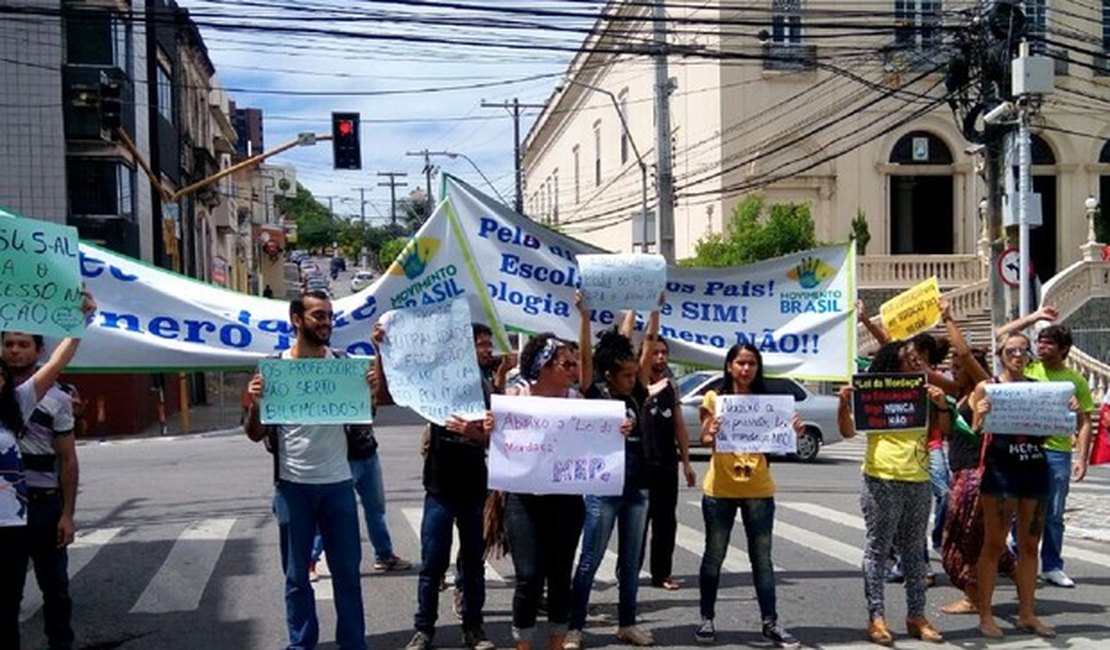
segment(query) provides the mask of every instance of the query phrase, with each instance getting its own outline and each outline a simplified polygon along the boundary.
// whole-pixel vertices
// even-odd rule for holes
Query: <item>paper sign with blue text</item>
[[[370,360],[363,358],[316,358],[310,359],[264,359],[259,361],[258,368],[264,380],[264,388],[260,408],[261,424],[348,424],[372,422],[371,398],[367,375]]]
[[[1068,402],[1075,393],[1075,386],[1069,382],[1025,382],[991,383],[985,385],[986,397],[991,405],[983,423],[983,430],[995,434],[1013,434],[1039,436],[1072,435],[1077,429],[1076,414],[1068,408]]]
[[[85,331],[85,317],[81,310],[82,296],[77,232],[75,228],[44,221],[2,215],[10,218],[0,218],[0,330],[21,332],[56,337],[82,337]]]
[[[715,441],[715,452],[723,452],[792,454],[797,452],[797,437],[792,425],[795,409],[794,398],[789,395],[744,395],[731,394],[717,396],[715,403],[717,417],[721,419],[720,428]]]
[[[659,297],[665,290],[667,271],[665,259],[658,254],[579,254],[577,259],[581,282],[581,290],[586,304],[590,309],[631,310],[649,312],[658,308]]]
[[[396,404],[409,407],[426,420],[442,426],[452,414],[468,420],[484,418],[486,410],[472,331],[470,310],[466,300],[459,299],[427,308],[417,307],[386,312],[380,321],[387,334],[380,347],[382,361],[390,393]]]
[[[625,405],[620,401],[493,395],[491,399],[494,421],[489,450],[489,488],[517,493],[616,496],[622,493],[625,473],[624,439],[619,430],[625,418]]]

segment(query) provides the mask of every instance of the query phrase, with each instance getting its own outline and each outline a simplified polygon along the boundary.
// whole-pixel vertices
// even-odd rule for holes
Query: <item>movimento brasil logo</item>
[[[408,243],[399,256],[389,268],[387,272],[392,275],[402,275],[411,280],[420,277],[425,271],[428,264],[440,247],[440,243],[438,239],[426,237],[415,238]]]
[[[797,265],[786,272],[788,278],[797,282],[803,289],[813,289],[834,275],[837,271],[818,257],[805,257]]]

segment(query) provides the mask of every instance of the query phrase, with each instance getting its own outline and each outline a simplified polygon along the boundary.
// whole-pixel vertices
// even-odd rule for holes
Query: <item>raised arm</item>
[[[846,439],[852,438],[857,434],[851,406],[853,390],[852,386],[843,386],[839,392],[839,400],[837,416],[838,429],[842,437]]]
[[[659,308],[650,313],[644,338],[641,347],[641,351],[639,367],[639,380],[642,386],[646,387],[650,385],[652,361],[654,354],[654,344],[658,337],[660,314]],[[659,306],[661,307],[666,297],[661,293],[659,299]]]
[[[627,338],[631,339],[635,330],[635,324],[636,310],[629,310],[624,313],[619,329],[619,333]]]
[[[942,298],[940,302],[942,317],[949,339],[952,344],[955,355],[962,358],[967,369],[968,374],[975,385],[990,378],[988,371],[977,362],[972,354],[966,339],[962,331],[957,325],[951,313],[951,305],[949,301]]]
[[[890,342],[890,337],[888,332],[880,323],[876,323],[866,315],[865,306],[863,300],[857,300],[856,305],[858,321],[872,334],[880,346]]]
[[[580,392],[584,393],[592,386],[594,379],[594,374],[592,354],[590,313],[580,290],[575,292],[575,305],[580,314],[579,341],[580,354],[579,377]]]
[[[372,334],[372,340],[375,346],[375,352],[372,373],[374,379],[371,383],[373,404],[382,406],[395,404],[389,391],[384,369],[381,359],[381,345],[386,335],[385,330],[380,323],[375,323]]]
[[[51,386],[53,386],[75,355],[80,344],[80,339],[68,337],[61,341],[45,364],[39,367],[32,376],[33,385],[35,392],[36,402],[42,399]],[[82,293],[83,299],[81,307],[87,323],[96,312],[96,303],[91,293],[84,289]]]
[[[247,436],[251,441],[256,442],[262,441],[266,434],[266,428],[261,424],[260,417],[260,400],[264,391],[264,381],[261,374],[257,372],[252,377],[247,388],[247,392],[250,399],[250,405],[248,409],[248,413],[244,423],[244,429]]]
[[[999,327],[995,332],[996,339],[1001,339],[1014,332],[1023,332],[1037,322],[1042,321],[1051,322],[1055,321],[1058,316],[1058,312],[1056,308],[1052,306],[1046,306],[1025,316],[1021,317]]]

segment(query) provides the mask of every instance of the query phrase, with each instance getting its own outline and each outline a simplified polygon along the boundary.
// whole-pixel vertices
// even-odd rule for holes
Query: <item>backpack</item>
[[[371,457],[376,453],[378,446],[372,424],[344,424],[344,431],[347,438],[348,460],[363,460]],[[264,425],[266,434],[263,440],[265,449],[271,454],[273,461],[273,479],[276,484],[279,479],[278,436],[279,429],[277,425]],[[350,357],[345,351],[332,349],[334,358],[345,358]],[[281,359],[281,352],[267,355],[266,359]]]

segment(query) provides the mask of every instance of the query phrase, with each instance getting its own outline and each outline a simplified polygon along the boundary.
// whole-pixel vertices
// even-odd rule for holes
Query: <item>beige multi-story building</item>
[[[856,213],[865,214],[871,238],[866,255],[932,254],[972,256],[983,244],[980,202],[987,193],[976,168],[980,163],[945,102],[944,65],[955,48],[954,39],[984,3],[941,0],[837,1],[781,0],[723,1],[707,3],[681,3],[667,9],[672,91],[670,102],[675,184],[675,248],[677,259],[693,256],[698,239],[723,229],[738,202],[749,192],[761,192],[772,202],[810,203],[820,241],[847,240]],[[637,148],[649,170],[649,204],[655,206],[654,78],[651,60],[642,54],[651,37],[650,3],[610,1],[527,137],[524,153],[526,214],[612,251],[640,250],[642,223],[632,215],[639,211],[641,174],[635,153]],[[1044,226],[1033,231],[1031,257],[1042,280],[1078,258],[1087,234],[1085,199],[1110,193],[1110,125],[1104,115],[1110,100],[1110,78],[1105,56],[1110,43],[1110,3],[1026,0],[1030,30],[1056,62],[1055,92],[1047,97],[1035,122],[1033,145],[1033,189],[1041,195]],[[624,114],[629,132],[623,131],[617,110]]]

